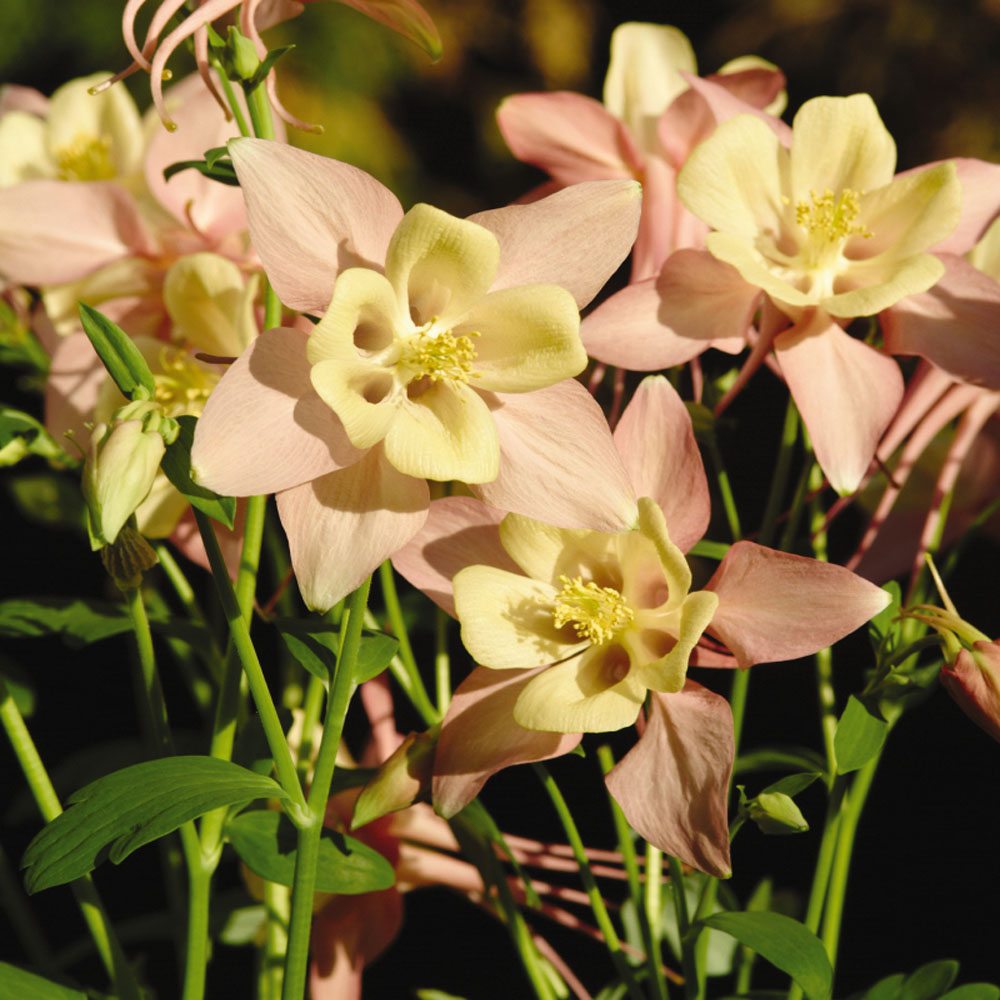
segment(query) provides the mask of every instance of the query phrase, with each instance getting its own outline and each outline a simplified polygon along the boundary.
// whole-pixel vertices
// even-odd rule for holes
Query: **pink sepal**
[[[650,843],[682,861],[714,876],[725,878],[731,874],[728,822],[726,808],[729,780],[735,753],[732,716],[728,701],[689,679],[681,691],[671,694],[650,693],[650,710],[643,735],[635,746],[606,776],[605,783],[633,828]]]

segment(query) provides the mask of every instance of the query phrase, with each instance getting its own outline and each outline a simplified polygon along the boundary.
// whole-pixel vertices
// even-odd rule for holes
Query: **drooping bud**
[[[943,664],[939,679],[943,687],[968,717],[995,740],[1000,742],[1000,640],[992,642],[986,641],[975,641],[970,649],[962,649],[952,663]]]
[[[82,486],[88,510],[92,547],[97,549],[114,542],[123,526],[149,492],[168,442],[176,436],[176,423],[166,418],[158,405],[147,400],[127,404],[116,411],[109,424],[98,424],[94,429],[89,453],[84,466]]]

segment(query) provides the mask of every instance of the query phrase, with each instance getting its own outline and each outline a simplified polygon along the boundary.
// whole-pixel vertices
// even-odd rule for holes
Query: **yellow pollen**
[[[634,613],[617,590],[607,587],[600,587],[592,581],[584,584],[579,576],[571,580],[566,575],[560,575],[559,580],[562,585],[552,610],[553,623],[558,628],[571,624],[579,638],[589,640],[595,645],[602,645],[610,641],[633,621]]]
[[[60,179],[74,181],[88,181],[114,179],[115,169],[110,156],[111,141],[106,137],[81,132],[76,134],[70,143],[57,149],[55,155]]]
[[[473,371],[471,366],[477,356],[471,339],[480,335],[474,331],[456,337],[450,330],[433,330],[437,321],[437,316],[419,329],[407,343],[401,362],[414,371],[414,379],[425,378],[432,382],[447,380],[466,382],[472,377],[477,377],[480,373]]]
[[[811,233],[821,235],[830,241],[842,239],[856,234],[869,239],[873,234],[870,230],[854,221],[860,212],[860,194],[852,189],[845,188],[835,197],[832,191],[827,188],[820,196],[814,191],[810,192],[811,205],[801,200],[796,205],[796,222]]]
[[[206,401],[218,381],[218,375],[197,365],[181,351],[166,347],[161,350],[158,361],[162,371],[154,373],[155,391],[155,401],[160,404],[167,416],[200,415]]]

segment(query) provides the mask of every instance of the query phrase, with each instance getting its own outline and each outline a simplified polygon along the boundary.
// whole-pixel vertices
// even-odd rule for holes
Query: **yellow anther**
[[[611,640],[634,620],[634,613],[617,590],[607,587],[601,587],[592,581],[584,584],[580,576],[570,580],[566,575],[560,575],[559,580],[562,585],[552,610],[553,623],[558,628],[571,624],[579,638],[588,640],[595,645],[603,645]]]
[[[425,378],[432,382],[447,380],[465,382],[479,374],[471,369],[477,355],[471,339],[480,335],[474,331],[456,337],[450,330],[435,330],[437,317],[418,329],[415,335],[408,341],[401,362],[414,372],[414,380]]]
[[[801,200],[796,205],[796,222],[811,233],[820,235],[832,242],[855,234],[869,239],[873,234],[869,229],[854,222],[860,211],[860,194],[852,189],[844,188],[836,198],[831,190],[827,189],[820,196],[814,191],[810,192],[811,205]]]
[[[159,403],[166,415],[174,417],[187,414],[196,416],[200,415],[206,401],[218,381],[219,375],[196,364],[183,352],[166,346],[160,352],[159,358],[160,372],[154,373],[155,401]]]
[[[55,157],[59,172],[59,178],[63,180],[80,181],[108,180],[115,177],[115,169],[110,154],[111,142],[107,137],[81,132],[76,134],[70,143],[56,150]]]

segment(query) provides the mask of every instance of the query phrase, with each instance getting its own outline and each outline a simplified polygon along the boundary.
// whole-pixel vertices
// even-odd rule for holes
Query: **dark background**
[[[406,204],[423,199],[462,215],[515,198],[541,177],[507,155],[491,113],[506,94],[535,89],[575,89],[599,98],[610,32],[622,20],[648,20],[674,24],[690,35],[703,73],[740,54],[758,53],[788,74],[789,116],[809,96],[869,91],[898,143],[901,170],[945,155],[1000,159],[997,111],[1000,95],[1000,3],[869,0],[661,3],[531,0],[512,3],[427,0],[445,43],[445,57],[432,67],[418,50],[335,3],[316,3],[270,36],[273,44],[297,43],[280,68],[282,98],[295,113],[327,126],[323,137],[293,136],[293,141],[361,165],[395,189]],[[996,952],[997,827],[1000,750],[939,692],[906,715],[890,740],[860,828],[841,941],[837,997],[934,958],[959,958],[962,981],[1000,978]],[[403,934],[367,974],[365,997],[405,997],[413,985],[437,988],[476,1000],[527,995],[516,960],[496,922],[443,889],[410,894]],[[116,639],[85,650],[70,650],[52,639],[11,642],[5,652],[33,679],[37,703],[31,724],[44,758],[58,773],[79,761],[81,749],[108,734],[135,738],[128,643]],[[0,79],[51,90],[73,76],[121,68],[126,60],[118,32],[119,4],[100,0],[9,0],[0,6]],[[105,575],[79,534],[30,523],[3,489],[0,596],[61,593],[106,594]],[[776,741],[820,745],[811,664],[802,664],[756,667],[752,678],[744,744],[748,749]],[[811,788],[800,801],[814,832],[777,840],[745,828],[735,842],[732,890],[743,900],[764,874],[785,894],[805,891],[822,822],[823,795]],[[784,406],[776,382],[764,373],[733,414],[762,428],[750,447],[743,436],[724,439],[741,503],[755,505],[748,478],[767,479]],[[518,769],[493,778],[484,798],[503,830],[562,840],[533,776]],[[983,537],[965,551],[952,593],[964,616],[991,635],[1000,634],[996,595],[997,545]],[[124,923],[163,906],[155,848],[145,848],[119,868],[107,865],[97,874],[100,888]],[[593,755],[553,763],[590,845],[611,846],[611,829]],[[0,748],[0,774],[5,775],[3,848],[14,863],[38,826],[11,753]],[[539,926],[594,992],[610,973],[602,948],[539,920]],[[211,969],[208,996],[250,995],[249,952],[221,947]],[[43,923],[60,946],[81,933],[67,890],[55,888],[35,900]],[[859,638],[837,651],[838,696],[859,688],[871,655]],[[5,371],[2,400],[36,412],[39,404],[32,386]],[[164,984],[159,996],[173,996],[169,951],[149,944],[150,979]],[[167,695],[180,726],[196,724],[180,685],[167,679]],[[17,961],[11,928],[0,930],[2,957]],[[145,78],[128,81],[141,107],[149,103]],[[100,983],[100,972],[86,962],[76,968],[85,982]],[[2,486],[42,468],[28,464],[3,478]],[[64,794],[81,783],[71,772],[64,777]],[[840,530],[848,541],[858,526],[849,522]],[[782,985],[762,974],[756,986]],[[239,885],[231,867],[222,884]]]

